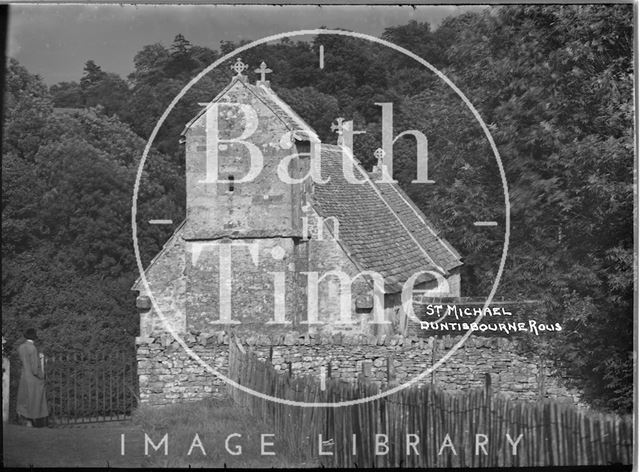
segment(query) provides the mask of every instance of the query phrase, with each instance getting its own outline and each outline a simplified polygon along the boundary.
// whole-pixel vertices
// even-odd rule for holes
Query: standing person
[[[29,329],[24,333],[26,341],[18,347],[18,351],[22,367],[21,375],[17,395],[17,413],[27,419],[26,426],[31,427],[36,419],[48,417],[49,414],[46,399],[44,383],[44,374],[39,355],[35,343],[37,339],[36,331],[33,329]]]

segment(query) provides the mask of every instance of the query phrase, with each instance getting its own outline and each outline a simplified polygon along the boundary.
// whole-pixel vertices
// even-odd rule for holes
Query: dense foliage
[[[131,194],[136,170],[145,142],[115,117],[108,117],[101,107],[55,114],[47,88],[13,59],[8,65],[2,169],[2,206],[3,224],[2,255],[3,333],[11,342],[17,340],[25,326],[34,326],[41,330],[47,350],[68,348],[91,351],[131,343],[138,329],[131,286],[136,277],[130,230]],[[176,166],[171,166],[165,156],[154,152],[153,161],[146,171],[141,192],[141,213],[149,218],[159,214],[180,216],[180,208],[173,201],[180,201],[184,185]],[[142,235],[146,262],[158,251],[166,234],[154,234],[147,229]]]
[[[472,102],[489,127],[501,155],[510,195],[511,239],[498,296],[540,300],[535,317],[563,324],[563,331],[530,340],[575,380],[587,400],[604,409],[630,410],[632,404],[633,210],[632,9],[630,5],[536,6],[492,8],[447,19],[434,31],[424,22],[388,28],[382,38],[415,52],[446,74]],[[130,286],[137,275],[130,239],[130,200],[136,164],[146,140],[166,106],[196,73],[239,45],[223,41],[219,51],[193,45],[179,34],[169,48],[159,44],[145,46],[134,58],[135,69],[125,81],[88,60],[80,82],[55,84],[50,90],[13,60],[9,63],[3,149],[3,332],[14,342],[25,324],[39,327],[48,345],[84,349],[130,342],[138,326]],[[488,294],[496,276],[503,245],[504,199],[498,166],[482,130],[462,101],[437,77],[415,61],[380,45],[344,36],[320,35],[310,42],[287,40],[257,47],[242,54],[243,61],[256,67],[263,59],[274,72],[269,78],[275,91],[315,128],[325,142],[335,142],[329,125],[338,115],[355,121],[355,129],[368,131],[355,137],[355,154],[369,167],[380,141],[381,102],[393,102],[395,135],[405,129],[419,129],[429,137],[429,172],[436,185],[408,183],[415,177],[415,140],[403,137],[394,148],[396,178],[464,257],[463,294],[481,296]],[[184,211],[184,159],[177,139],[185,123],[230,81],[230,61],[203,78],[174,109],[160,131],[145,176],[141,211],[147,216],[181,219]],[[143,227],[144,261],[153,256],[168,236],[166,229]],[[474,228],[476,220],[497,220],[499,228]],[[318,46],[325,48],[325,69],[318,70]],[[55,112],[52,107],[81,109]]]

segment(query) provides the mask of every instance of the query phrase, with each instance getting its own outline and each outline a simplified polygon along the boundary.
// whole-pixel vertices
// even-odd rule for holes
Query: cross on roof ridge
[[[344,119],[343,117],[339,117],[335,119],[337,123],[332,123],[331,128],[331,130],[338,133],[338,134],[342,134],[343,130],[343,123]]]
[[[259,82],[266,82],[266,74],[274,72],[270,69],[269,69],[264,61],[262,61],[259,68],[254,70],[255,73],[260,73],[261,77]]]
[[[243,62],[241,58],[237,58],[235,64],[231,66],[231,69],[236,72],[237,76],[243,76],[242,72],[246,70],[249,66]]]
[[[378,165],[380,165],[385,155],[385,151],[381,148],[377,148],[374,152],[374,157],[376,158]]]

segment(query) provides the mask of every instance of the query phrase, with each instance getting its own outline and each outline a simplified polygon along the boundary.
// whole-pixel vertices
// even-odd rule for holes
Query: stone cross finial
[[[372,170],[372,172],[377,174],[382,172],[384,167],[384,157],[386,153],[385,152],[382,148],[377,148],[374,152],[373,154],[377,161]]]
[[[343,126],[343,130],[349,132],[354,135],[362,134],[366,134],[366,131],[362,130],[353,130],[353,121],[346,121]]]
[[[389,172],[387,167],[384,163],[384,158],[386,154],[382,148],[379,148],[374,151],[374,156],[377,160],[377,164],[372,168],[372,173],[381,175],[384,180],[382,180],[387,182],[392,180],[390,176],[389,177]]]
[[[242,58],[237,58],[235,63],[231,68],[232,70],[236,72],[236,76],[243,76],[242,72],[246,70],[249,67],[246,63],[245,65],[241,59]]]
[[[271,69],[267,68],[267,64],[263,61],[258,69],[254,70],[255,73],[259,73],[261,75],[260,82],[265,82],[266,80],[266,74],[274,72]]]
[[[344,118],[340,117],[336,119],[337,123],[338,124],[334,123],[331,125],[331,130],[337,133],[338,134],[337,143],[339,145],[343,144],[343,136],[344,129],[343,124]]]
[[[383,161],[385,154],[384,150],[381,148],[377,148],[374,152],[374,157],[376,158],[377,162],[377,166],[382,167]]]

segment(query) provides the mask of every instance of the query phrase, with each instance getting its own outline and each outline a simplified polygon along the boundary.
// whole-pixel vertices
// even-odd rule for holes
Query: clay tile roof
[[[391,293],[399,293],[404,282],[415,273],[424,270],[434,270],[443,274],[462,264],[459,254],[438,236],[424,215],[397,185],[375,183],[358,163],[354,173],[359,180],[367,179],[367,183],[357,184],[347,182],[342,173],[342,151],[338,146],[322,144],[321,153],[323,178],[331,177],[326,184],[314,184],[313,206],[322,217],[336,217],[339,222],[339,242],[361,270],[371,270],[380,273],[385,279],[385,290]]]

